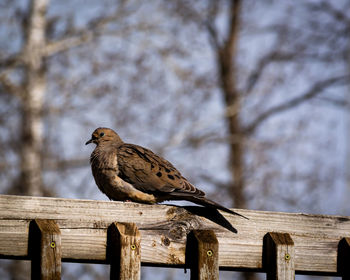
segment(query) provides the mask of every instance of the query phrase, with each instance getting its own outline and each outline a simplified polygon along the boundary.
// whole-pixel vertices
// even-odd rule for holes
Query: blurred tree
[[[13,40],[5,41],[1,49],[0,68],[1,98],[8,102],[8,107],[4,106],[2,115],[3,125],[8,130],[13,129],[2,142],[10,149],[3,154],[3,170],[9,171],[11,164],[15,167],[16,171],[12,180],[6,177],[5,184],[10,187],[8,191],[14,194],[37,195],[48,195],[55,193],[53,189],[47,190],[43,181],[43,171],[49,169],[67,168],[81,165],[87,163],[79,158],[61,162],[52,154],[57,151],[51,150],[46,144],[49,135],[45,135],[44,126],[52,115],[61,115],[71,112],[72,106],[70,97],[62,94],[60,98],[64,100],[60,106],[48,101],[51,97],[47,90],[48,78],[50,87],[52,83],[62,83],[64,77],[51,75],[51,65],[55,65],[55,60],[52,64],[52,57],[56,57],[60,54],[78,46],[88,43],[100,36],[103,29],[107,24],[116,20],[120,15],[119,7],[108,14],[99,14],[88,20],[87,25],[80,29],[73,26],[70,17],[63,19],[65,27],[61,27],[57,16],[47,18],[48,0],[33,0],[25,7],[21,1],[8,2],[3,4],[4,10],[2,14],[2,21],[10,28],[3,36],[11,36]],[[11,111],[17,111],[21,118],[14,118],[6,123],[6,115]],[[8,153],[12,151],[18,158],[14,163]],[[16,122],[17,126],[13,127],[11,121]],[[52,96],[60,95],[56,90]],[[119,3],[122,10],[123,1]],[[13,18],[17,19],[14,23]]]
[[[344,70],[344,66],[347,49],[344,42],[348,42],[346,16],[341,12],[341,8],[333,7],[327,2],[321,1],[294,7],[286,3],[276,7],[285,13],[283,19],[278,18],[276,8],[271,3],[265,2],[258,4],[247,1],[243,4],[241,0],[207,2],[207,4],[190,5],[185,1],[179,1],[173,6],[173,10],[187,22],[194,22],[208,32],[211,46],[216,58],[218,85],[221,89],[226,108],[226,119],[228,135],[227,139],[230,146],[230,158],[228,166],[231,171],[231,183],[216,182],[216,184],[227,187],[235,207],[246,207],[248,198],[245,194],[247,187],[246,180],[262,165],[252,166],[255,161],[246,161],[252,156],[258,160],[259,156],[250,154],[253,150],[250,145],[254,138],[255,145],[267,120],[276,118],[276,116],[314,99],[342,103],[332,98],[333,90],[349,84],[349,74]],[[264,36],[271,36],[263,49],[258,46],[250,47],[254,53],[254,60],[250,61],[251,55],[247,48],[250,41],[249,34],[256,38],[258,33]],[[270,18],[267,22],[253,21],[261,11],[275,13],[277,20]],[[324,22],[327,12],[324,8],[334,12],[343,22]],[[290,87],[290,81],[308,79],[303,84],[304,89],[299,86]],[[333,66],[333,71],[322,71],[318,70],[331,62]],[[212,141],[213,137],[209,133],[208,137],[201,137],[200,142]],[[349,11],[349,5],[345,2],[336,6],[343,6],[343,11]],[[314,13],[314,17],[308,17],[310,12]],[[278,140],[275,144],[269,143],[276,148]],[[327,30],[326,26],[334,27]],[[210,176],[204,177],[210,181]]]
[[[253,118],[250,122],[242,123],[241,118],[241,99],[249,96],[255,88],[256,84],[260,82],[264,77],[264,70],[270,65],[277,62],[283,62],[287,64],[291,64],[301,57],[305,59],[311,59],[313,54],[308,54],[306,47],[310,44],[316,43],[314,38],[307,38],[300,41],[293,37],[294,33],[290,31],[290,27],[287,22],[278,24],[279,26],[276,31],[277,43],[269,50],[257,61],[256,66],[247,76],[241,85],[235,79],[240,75],[236,72],[241,68],[238,64],[237,53],[242,10],[241,12],[242,0],[230,0],[228,19],[228,30],[221,45],[218,39],[218,32],[213,25],[215,18],[208,20],[208,30],[211,36],[213,43],[214,50],[217,55],[217,62],[222,91],[224,96],[227,108],[227,120],[230,136],[230,165],[232,176],[232,185],[230,188],[231,197],[236,207],[247,207],[246,198],[244,195],[246,171],[244,156],[245,144],[246,139],[252,136],[267,119],[291,109],[321,94],[326,89],[333,86],[344,85],[349,82],[349,75],[344,73],[327,76],[311,81],[306,91],[277,105],[265,109],[264,104],[260,104],[261,109],[256,113],[253,113]],[[211,17],[215,17],[214,13],[210,12]]]
[[[32,2],[28,15],[27,22],[23,23],[23,47],[19,53],[5,58],[1,63],[3,70],[1,74],[1,84],[3,89],[2,93],[8,94],[16,97],[20,103],[21,125],[17,130],[20,144],[19,149],[20,175],[16,185],[12,191],[16,193],[32,195],[43,195],[41,150],[43,145],[43,124],[41,115],[43,110],[43,104],[46,87],[44,64],[44,56],[46,19],[45,15],[47,6],[47,0],[39,1]],[[19,66],[22,71],[18,85],[11,81],[12,71]]]
[[[240,44],[247,48],[247,42],[241,43],[246,35],[247,30],[254,30],[247,11],[251,11],[260,5],[238,0],[208,2],[208,6],[202,5],[190,5],[185,1],[179,1],[175,8],[180,16],[185,17],[185,21],[192,21],[201,26],[205,26],[216,58],[218,85],[221,89],[226,108],[226,118],[230,158],[228,166],[231,173],[231,180],[227,183],[212,180],[211,176],[203,176],[208,180],[214,181],[218,186],[226,187],[235,207],[244,208],[250,205],[248,201],[253,198],[258,199],[263,193],[255,188],[254,193],[248,192],[249,186],[245,179],[254,177],[253,173],[260,173],[258,169],[266,170],[262,183],[266,182],[266,189],[272,187],[273,175],[266,168],[257,163],[266,143],[256,150],[250,146],[253,138],[257,144],[259,132],[267,120],[316,98],[341,105],[346,104],[346,100],[334,98],[334,89],[348,85],[350,76],[348,71],[344,71],[348,49],[349,37],[346,31],[349,27],[349,22],[345,12],[350,10],[350,5],[345,2],[336,7],[327,2],[323,1],[308,4],[303,8],[293,8],[285,2],[286,14],[286,19],[297,18],[303,23],[294,24],[293,20],[282,20],[270,23],[267,27],[257,27],[263,32],[267,30],[271,31],[274,38],[269,48],[257,51],[260,56],[253,63],[253,67],[248,66],[240,58],[245,51],[240,48]],[[281,91],[281,83],[288,85],[289,80],[295,79],[300,75],[310,76],[310,68],[324,65],[332,62],[335,70],[320,73],[319,69],[313,70],[314,76],[305,83],[305,89],[298,89],[289,96],[285,96],[280,102],[264,102],[266,93],[262,92],[261,88],[267,88],[270,96],[276,90]],[[311,173],[305,176],[290,170],[294,174],[289,178],[295,182],[302,181],[305,185],[303,193],[309,193],[313,195],[323,187],[327,188],[327,184],[336,185],[336,176],[332,164],[328,165],[330,171],[327,175],[317,172],[317,163],[310,171]],[[291,196],[289,191],[285,197],[282,193],[281,198],[292,205],[296,205],[300,199],[300,194]],[[291,75],[280,76],[281,69],[294,68],[298,71],[293,71]],[[273,5],[265,3],[258,7],[259,12]],[[333,19],[332,25],[324,19],[329,13]],[[199,139],[203,142],[210,141],[214,138],[209,136]],[[281,181],[284,172],[283,167],[276,179]],[[278,141],[270,142],[269,146],[274,148],[279,145]],[[244,279],[255,279],[254,275],[246,273]],[[281,99],[275,94],[275,100]],[[258,96],[263,93],[263,100]],[[245,107],[250,107],[248,114]],[[309,13],[313,13],[313,17],[309,17]],[[276,68],[271,71],[272,64]],[[252,155],[254,160],[248,160]],[[309,198],[311,203],[315,198]],[[270,79],[277,79],[275,83]],[[250,101],[254,99],[262,102]],[[269,189],[266,194],[271,195]]]
[[[7,9],[2,14],[2,21],[8,25],[10,32],[1,35],[13,35],[12,32],[16,33],[17,39],[4,43],[6,47],[1,50],[0,66],[1,70],[0,76],[1,98],[10,101],[9,104],[4,103],[3,108],[2,123],[10,132],[6,135],[7,139],[3,140],[2,144],[10,149],[3,153],[2,176],[7,176],[5,182],[9,185],[8,192],[12,194],[17,194],[37,196],[52,195],[56,191],[46,188],[43,179],[44,161],[52,156],[45,146],[44,123],[51,111],[46,102],[47,97],[47,77],[48,61],[50,57],[64,51],[90,41],[98,35],[98,31],[105,25],[115,19],[117,15],[95,18],[90,24],[90,28],[81,30],[69,29],[66,35],[58,40],[49,40],[54,30],[50,29],[57,19],[53,18],[48,24],[47,15],[48,0],[32,0],[27,7],[20,7],[24,4],[20,2],[1,4]],[[25,279],[30,276],[28,272],[28,263],[15,263],[8,264],[8,269],[12,279]],[[17,104],[15,108],[19,116],[17,126],[11,131],[13,124],[6,116],[12,110],[11,103]],[[14,160],[7,158],[12,151],[17,158],[14,164],[16,169],[12,181],[4,171],[9,171],[9,167]],[[63,165],[82,164],[79,158],[63,163]],[[16,29],[11,29],[13,23],[11,17],[17,15]],[[67,112],[63,105],[60,109],[63,113]],[[20,46],[16,52],[16,42]],[[10,11],[10,16],[5,13]]]

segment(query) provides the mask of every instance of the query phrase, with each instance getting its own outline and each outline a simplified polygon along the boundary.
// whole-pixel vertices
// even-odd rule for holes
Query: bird
[[[205,193],[189,182],[170,162],[154,153],[150,150],[139,145],[124,143],[118,134],[112,129],[103,127],[99,127],[93,131],[91,139],[86,142],[85,145],[92,143],[97,145],[91,154],[90,161],[93,176],[98,187],[110,200],[121,201],[129,201],[147,204],[154,204],[170,200],[182,200],[189,201],[202,206],[218,209],[231,214],[240,216],[247,219],[246,217],[223,206],[205,197]]]

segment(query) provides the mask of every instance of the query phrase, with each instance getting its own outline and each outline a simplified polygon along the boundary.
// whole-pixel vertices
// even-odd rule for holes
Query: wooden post
[[[219,280],[219,267],[218,262],[219,244],[215,234],[212,230],[194,230],[190,232],[187,238],[186,253],[186,263],[191,269],[191,280]]]
[[[288,233],[269,232],[264,236],[263,253],[263,266],[267,273],[267,280],[290,280],[295,279],[295,254],[294,243],[292,239]]]
[[[61,247],[61,234],[60,230],[58,226],[54,220],[41,220],[37,219],[30,222],[29,241],[29,253],[31,257],[31,279],[54,280],[61,279],[61,258],[62,254]]]
[[[141,248],[140,244],[141,240],[140,235],[138,229],[134,223],[120,223],[114,222],[109,226],[107,236],[107,257],[111,266],[110,279],[131,280],[136,280],[140,279],[141,271]]]
[[[337,269],[338,271],[342,277],[343,280],[349,280],[350,278],[350,238],[344,238],[339,242],[338,249]]]

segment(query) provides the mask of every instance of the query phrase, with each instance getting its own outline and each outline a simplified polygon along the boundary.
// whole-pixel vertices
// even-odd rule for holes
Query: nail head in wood
[[[291,237],[288,233],[269,232],[264,236],[263,253],[263,266],[267,273],[267,279],[290,280],[295,278],[295,254],[294,243]]]
[[[112,223],[108,229],[107,236],[107,256],[108,260],[111,265],[110,279],[132,280],[136,280],[140,279],[141,259],[141,241],[140,234],[138,229],[134,223],[116,223]]]
[[[187,238],[186,253],[186,266],[191,267],[191,280],[205,280],[203,279],[212,280],[219,280],[219,269],[218,262],[219,244],[215,234],[212,230],[195,230],[189,233]]]
[[[29,237],[29,253],[32,261],[31,264],[31,279],[45,279],[56,280],[61,279],[61,259],[62,255],[61,244],[61,233],[59,228],[56,222],[52,220],[45,220],[37,219],[30,222]]]

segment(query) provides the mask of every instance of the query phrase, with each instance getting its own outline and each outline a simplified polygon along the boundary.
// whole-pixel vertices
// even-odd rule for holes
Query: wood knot
[[[162,239],[161,237],[162,242],[165,246],[169,246],[171,242],[170,242],[169,238],[162,235]]]
[[[187,234],[187,230],[182,226],[173,226],[169,231],[169,237],[174,240],[180,240],[184,238]]]
[[[179,221],[174,221],[170,228],[169,232],[169,236],[171,239],[178,240],[186,238],[187,234],[192,230],[194,229],[198,229],[200,226],[200,224],[198,220],[192,216],[188,217],[187,218],[187,219]]]

